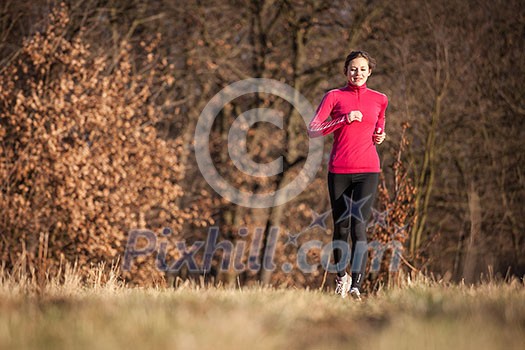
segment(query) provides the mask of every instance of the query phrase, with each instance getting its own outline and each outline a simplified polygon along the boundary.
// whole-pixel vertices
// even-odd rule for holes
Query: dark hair
[[[356,50],[358,51],[352,51],[346,58],[344,68],[344,74],[347,74],[347,70],[350,62],[354,59],[360,57],[364,58],[368,61],[369,69],[372,70],[376,67],[376,63],[375,59],[370,56],[366,51]]]

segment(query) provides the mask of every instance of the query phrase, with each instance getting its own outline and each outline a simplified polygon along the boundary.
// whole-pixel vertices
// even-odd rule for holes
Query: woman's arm
[[[320,122],[316,122],[315,123],[313,119],[308,128],[308,135],[312,138],[323,136],[331,133],[340,127],[344,125],[347,121],[347,115],[342,116],[328,121]]]
[[[308,135],[312,138],[317,137],[324,136],[333,132],[337,129],[344,125],[347,121],[347,116],[343,115],[336,118],[332,118],[329,120],[327,120],[330,116],[334,106],[334,100],[333,95],[329,91],[323,98],[318,108],[314,117],[311,121],[308,127]]]
[[[385,127],[385,115],[388,104],[388,99],[386,95],[384,95],[380,112],[378,116],[378,119],[376,123],[376,133],[384,133]]]
[[[381,144],[384,140],[386,137],[386,133],[384,129],[385,125],[385,117],[386,109],[388,105],[388,100],[385,94],[381,110],[379,115],[378,118],[373,136],[373,142],[376,144]]]

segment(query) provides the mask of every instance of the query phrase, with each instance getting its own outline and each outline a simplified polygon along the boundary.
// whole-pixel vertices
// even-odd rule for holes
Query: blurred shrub
[[[159,91],[173,83],[173,77],[165,73],[167,66],[155,53],[156,42],[143,46],[145,61],[137,66],[131,59],[131,46],[122,41],[118,57],[93,54],[79,32],[69,38],[67,33],[68,15],[64,4],[50,14],[48,27],[26,40],[20,53],[0,72],[0,258],[8,268],[33,268],[43,272],[56,269],[62,260],[75,261],[86,271],[92,263],[112,260],[123,254],[128,230],[139,227],[154,230],[168,225],[176,235],[181,233],[183,223],[197,218],[196,208],[184,210],[176,205],[183,192],[178,184],[183,170],[178,159],[182,146],[180,140],[164,140],[158,137],[155,124],[170,101],[161,101]],[[144,282],[158,277],[159,272],[151,266],[133,271],[128,277]]]

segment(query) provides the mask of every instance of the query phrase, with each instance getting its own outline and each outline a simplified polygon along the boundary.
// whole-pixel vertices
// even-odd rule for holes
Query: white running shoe
[[[350,290],[352,279],[348,274],[346,274],[342,277],[336,276],[336,280],[335,278],[336,284],[335,293],[341,295],[342,298],[346,298],[347,294]]]
[[[359,289],[356,287],[352,287],[349,292],[352,298],[356,300],[361,300],[361,297]]]

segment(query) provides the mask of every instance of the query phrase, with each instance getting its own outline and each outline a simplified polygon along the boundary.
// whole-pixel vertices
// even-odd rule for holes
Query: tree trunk
[[[468,198],[470,222],[470,234],[466,248],[465,258],[463,272],[464,281],[469,284],[475,281],[476,268],[478,257],[476,247],[476,241],[481,233],[481,222],[482,224],[480,197],[476,189],[474,183],[471,183],[468,193]]]

